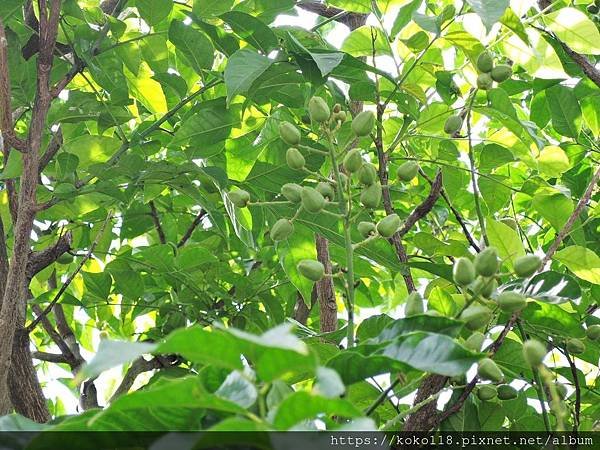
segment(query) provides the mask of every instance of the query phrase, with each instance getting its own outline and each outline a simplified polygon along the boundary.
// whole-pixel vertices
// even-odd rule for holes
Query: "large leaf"
[[[564,86],[558,86],[550,87],[546,92],[546,96],[551,113],[552,123],[556,131],[564,136],[575,138],[578,136],[582,123],[582,113],[577,99],[572,90]]]
[[[584,13],[576,8],[566,7],[544,15],[544,20],[547,24],[548,28],[553,31],[556,36],[576,52],[586,54],[600,54],[600,33],[592,20]]]
[[[517,232],[509,226],[501,222],[488,219],[486,224],[488,237],[490,244],[498,249],[498,253],[501,259],[507,261],[511,267],[516,258],[525,254],[524,248],[521,240]]]
[[[272,61],[266,57],[256,52],[249,49],[240,49],[230,57],[225,72],[225,83],[227,87],[227,100],[229,103],[235,95],[246,93],[252,85],[271,65]]]
[[[554,256],[554,258],[563,264],[577,276],[577,277],[595,284],[600,284],[600,258],[593,250],[580,246],[570,246],[557,252]]]
[[[214,48],[209,38],[201,31],[189,25],[187,25],[182,21],[175,20],[171,22],[169,30],[169,39],[175,46],[185,57],[189,63],[196,72],[201,73],[203,69],[211,69],[214,58]]]
[[[500,20],[504,14],[506,9],[509,5],[509,0],[467,0],[467,2],[481,19],[487,31],[489,32],[492,26]]]
[[[531,297],[549,303],[563,303],[568,301],[572,301],[576,302],[580,300],[582,295],[580,286],[572,277],[566,274],[553,271],[547,271],[536,275],[529,281],[525,292]]]
[[[225,105],[225,98],[220,98],[205,102],[199,107],[191,117],[187,118],[176,132],[170,144],[176,146],[200,142],[205,145],[215,144],[224,140],[228,137],[232,128],[237,122]]]

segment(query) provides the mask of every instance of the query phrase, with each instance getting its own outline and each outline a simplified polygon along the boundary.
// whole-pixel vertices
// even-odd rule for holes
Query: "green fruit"
[[[60,264],[67,265],[73,262],[74,258],[73,255],[72,255],[68,253],[63,253],[57,258],[56,262]]]
[[[458,115],[449,116],[444,125],[444,129],[445,133],[452,135],[460,130],[462,126],[462,118]]]
[[[477,304],[470,306],[463,311],[460,316],[460,320],[464,321],[467,329],[472,330],[477,330],[485,326],[491,320],[492,312],[488,308]]]
[[[342,122],[345,122],[347,118],[347,115],[345,111],[339,111],[339,112],[334,114],[333,116],[335,120],[338,120]]]
[[[341,104],[337,103],[336,103],[333,108],[332,110],[334,114],[336,114],[342,111],[342,107]]]
[[[307,211],[311,213],[318,213],[324,208],[325,204],[325,199],[321,193],[315,189],[311,187],[303,187],[301,194],[302,207]]]
[[[360,137],[369,135],[373,129],[375,122],[375,115],[370,111],[363,111],[354,118],[352,122],[351,127],[355,134]]]
[[[363,164],[363,160],[359,149],[351,149],[346,155],[343,161],[343,166],[345,170],[349,173],[353,173],[359,170]]]
[[[485,358],[480,360],[478,364],[478,368],[477,372],[480,378],[491,381],[498,382],[502,381],[504,376],[502,372],[495,362],[489,358]]]
[[[586,347],[584,343],[580,340],[575,338],[572,338],[567,340],[567,351],[572,354],[580,354],[584,352]]]
[[[289,122],[285,121],[280,124],[279,129],[280,136],[283,141],[290,145],[297,145],[301,139],[301,135],[299,130],[292,124]]]
[[[314,260],[302,260],[298,263],[297,268],[301,275],[310,280],[315,282],[320,280],[323,278],[325,270],[323,264],[318,261]]]
[[[323,98],[317,96],[313,96],[309,101],[308,108],[310,117],[313,122],[325,122],[330,119],[331,114],[330,110],[327,104]]]
[[[420,294],[415,291],[410,294],[406,299],[405,316],[408,317],[420,314],[423,314],[424,311],[423,300]]]
[[[325,182],[319,182],[317,185],[316,190],[324,197],[329,201],[333,201],[335,197],[335,193],[333,188],[329,183]]]
[[[453,278],[456,284],[460,286],[465,286],[471,283],[475,280],[475,269],[472,262],[468,258],[464,257],[460,257],[455,261],[453,269]]]
[[[396,214],[391,214],[380,220],[377,224],[377,230],[380,235],[385,238],[389,238],[392,237],[399,227],[401,222],[399,216]]]
[[[523,345],[522,349],[523,357],[529,366],[535,368],[541,365],[547,353],[547,350],[544,344],[539,341],[531,339],[526,341]]]
[[[367,238],[375,234],[376,230],[376,226],[374,223],[370,222],[362,221],[357,226],[359,232],[363,238]]]
[[[478,275],[485,277],[492,277],[498,271],[499,265],[498,255],[497,251],[495,247],[487,247],[476,255],[474,262],[475,269]]]
[[[417,176],[419,168],[419,165],[414,161],[407,161],[398,167],[397,171],[397,175],[398,179],[405,182],[409,182]]]
[[[304,157],[300,151],[294,147],[290,147],[286,153],[286,161],[289,167],[295,170],[300,170],[304,168],[306,162]]]
[[[490,74],[492,79],[497,82],[500,83],[510,78],[512,74],[512,68],[508,65],[504,64],[500,64],[493,68]]]
[[[380,203],[382,194],[381,190],[381,186],[379,183],[375,183],[363,190],[360,196],[360,200],[363,205],[368,208],[374,209],[378,207]]]
[[[340,172],[339,176],[340,176],[341,185],[343,190],[347,190],[346,189],[348,185],[348,177],[345,173],[341,172]]]
[[[518,393],[516,389],[510,385],[506,384],[505,384],[498,386],[497,391],[498,398],[501,400],[509,400],[514,399],[518,397]]]
[[[484,298],[490,298],[493,293],[496,289],[498,285],[497,281],[493,278],[488,278],[478,277],[474,282],[472,286],[472,290],[475,294],[479,294]]]
[[[281,191],[282,195],[289,201],[293,203],[299,203],[301,200],[301,196],[302,186],[295,183],[287,183],[282,186]]]
[[[281,241],[287,239],[291,235],[294,230],[293,224],[289,219],[282,218],[277,221],[273,226],[270,233],[270,236],[273,241]]]
[[[480,352],[483,344],[485,340],[485,335],[478,331],[474,331],[464,342],[463,346],[468,349],[476,352]]]
[[[250,195],[246,190],[237,189],[239,190],[232,191],[228,193],[228,197],[233,204],[239,208],[243,208],[247,206],[247,205],[250,200]]]
[[[478,57],[476,64],[477,66],[478,71],[485,73],[491,72],[493,68],[493,59],[489,53],[487,52],[482,52]]]
[[[377,170],[373,164],[369,163],[364,163],[358,171],[358,178],[361,183],[368,186],[372,185],[378,178]]]
[[[482,401],[488,401],[494,399],[497,395],[497,390],[495,386],[485,384],[487,385],[480,385],[477,390],[477,397]]]
[[[518,292],[512,291],[504,291],[497,296],[497,302],[501,310],[507,313],[513,313],[521,310],[525,308],[527,304],[526,297],[522,294]]]
[[[588,326],[588,327],[586,331],[586,335],[589,340],[595,341],[600,339],[600,325],[595,324]]]
[[[533,254],[529,254],[524,256],[518,257],[515,261],[514,266],[514,270],[516,275],[522,278],[527,278],[531,276],[535,273],[541,268],[542,262],[541,258]]]
[[[493,86],[493,80],[490,75],[491,74],[485,73],[483,73],[478,76],[477,81],[477,87],[480,89],[484,90],[488,90],[492,88]]]

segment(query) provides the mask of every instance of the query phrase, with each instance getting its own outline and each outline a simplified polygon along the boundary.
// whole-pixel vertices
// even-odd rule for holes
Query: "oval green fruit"
[[[239,190],[231,191],[228,194],[229,200],[236,206],[240,208],[245,208],[250,200],[250,195],[246,190],[237,189]]]
[[[363,190],[360,196],[360,200],[363,205],[368,208],[374,209],[378,207],[380,203],[382,194],[381,189],[381,185],[378,183],[374,183]]]
[[[516,258],[514,265],[514,270],[516,275],[522,278],[527,278],[531,276],[537,272],[541,268],[542,262],[541,258],[536,255],[530,254]]]
[[[328,200],[329,201],[333,201],[335,197],[335,193],[333,188],[330,183],[324,182],[319,182],[317,185],[316,190],[322,194],[324,198]]]
[[[281,191],[282,195],[289,201],[293,203],[299,203],[301,200],[301,196],[302,186],[295,183],[287,183],[282,186]]]
[[[478,56],[476,64],[478,71],[485,73],[491,72],[493,68],[493,59],[489,53],[484,51]]]
[[[408,317],[424,313],[423,299],[419,293],[415,291],[410,294],[406,299],[405,316]]]
[[[512,74],[512,68],[508,65],[504,64],[500,64],[493,68],[490,74],[492,79],[497,82],[500,83],[510,78]]]
[[[461,257],[456,259],[453,267],[453,278],[456,284],[460,286],[465,286],[471,283],[475,280],[475,269],[471,260],[465,257]]]
[[[476,294],[480,295],[484,298],[490,298],[493,293],[497,288],[498,284],[495,278],[488,278],[478,277],[474,282],[472,287],[472,291]]]
[[[477,390],[477,397],[482,401],[488,401],[493,399],[497,397],[497,392],[496,387],[492,385],[484,384],[485,385],[480,385]]]
[[[315,282],[320,280],[323,278],[325,270],[323,264],[318,261],[314,260],[302,260],[298,263],[297,268],[301,275],[310,280]]]
[[[343,166],[345,170],[349,173],[353,173],[359,170],[363,164],[363,160],[359,149],[351,149],[346,155],[343,161]]]
[[[518,397],[518,391],[512,386],[507,384],[503,384],[503,385],[498,386],[497,391],[498,398],[501,400],[509,400],[514,399]]]
[[[370,222],[362,221],[357,226],[357,228],[362,237],[366,239],[367,238],[375,234],[376,230],[376,226],[374,223]]]
[[[355,134],[360,137],[369,135],[373,129],[375,124],[375,115],[370,111],[363,111],[356,115],[352,121],[351,127]]]
[[[322,194],[315,189],[311,187],[303,187],[301,194],[302,207],[307,211],[311,213],[318,213],[324,208],[325,204],[325,199]]]
[[[539,341],[532,339],[528,339],[523,345],[522,349],[523,357],[529,366],[535,368],[541,365],[547,353],[546,346]]]
[[[271,239],[276,242],[281,241],[286,239],[293,233],[294,229],[293,223],[289,219],[282,218],[277,221],[273,226],[271,230],[270,235]]]
[[[477,372],[480,378],[491,381],[498,382],[502,381],[504,377],[503,373],[493,360],[489,358],[485,358],[479,361],[478,366]]]
[[[587,338],[593,341],[596,341],[600,339],[600,325],[596,324],[587,327],[586,334]]]
[[[501,310],[507,313],[512,313],[523,310],[527,305],[526,297],[522,294],[518,292],[514,291],[504,291],[497,296],[497,302]]]
[[[406,182],[410,181],[416,177],[418,173],[419,167],[418,163],[414,161],[407,161],[398,167],[397,172],[397,176],[399,180]]]
[[[485,340],[485,335],[479,331],[475,331],[464,341],[464,347],[475,352],[480,352],[483,344]]]
[[[477,330],[487,325],[491,318],[492,314],[489,308],[476,304],[475,304],[470,306],[463,311],[460,316],[460,320],[465,321],[465,327],[470,330]]]
[[[336,103],[333,108],[332,111],[336,114],[342,111],[342,107],[341,104],[337,103]]]
[[[575,338],[572,338],[567,340],[567,351],[572,354],[580,354],[584,352],[586,347],[584,343],[580,340]]]
[[[399,216],[396,214],[391,214],[380,220],[377,224],[377,230],[380,235],[385,238],[389,238],[392,237],[399,227],[401,222]]]
[[[347,115],[345,111],[339,111],[333,115],[334,119],[339,121],[343,123],[344,122],[346,121],[347,117]]]
[[[493,86],[493,81],[489,73],[483,73],[478,76],[477,81],[477,87],[482,90],[488,90],[492,88]]]
[[[330,110],[327,104],[323,98],[317,96],[313,96],[309,101],[308,108],[310,117],[313,122],[325,122],[330,119],[331,114]]]
[[[487,247],[477,254],[475,258],[474,263],[475,269],[478,275],[485,277],[492,277],[498,271],[499,265],[498,253],[495,247]]]
[[[373,164],[369,163],[364,163],[358,171],[358,178],[361,183],[368,186],[372,185],[378,178],[377,169]]]
[[[301,135],[299,130],[292,124],[289,122],[285,121],[280,124],[279,129],[280,136],[283,141],[290,145],[297,145],[301,139]]]
[[[286,161],[289,167],[295,170],[300,170],[304,168],[306,162],[304,157],[300,151],[294,147],[290,147],[286,153]]]
[[[445,133],[452,135],[460,130],[462,126],[462,118],[458,115],[452,115],[445,121],[444,128]]]
[[[73,255],[72,255],[68,253],[63,253],[57,258],[56,262],[63,265],[67,265],[73,262],[74,258]]]

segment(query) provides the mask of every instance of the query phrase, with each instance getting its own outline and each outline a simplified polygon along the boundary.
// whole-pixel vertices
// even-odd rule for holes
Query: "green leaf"
[[[413,0],[408,3],[402,6],[399,11],[394,21],[390,35],[393,40],[411,20],[414,13],[418,10],[422,3],[422,0]]]
[[[94,273],[90,272],[82,272],[83,278],[87,293],[92,296],[101,301],[105,301],[108,297],[110,293],[112,282],[112,280],[109,274],[105,272]]]
[[[175,46],[185,57],[192,67],[197,73],[201,73],[203,69],[211,69],[214,58],[214,48],[212,43],[208,37],[201,31],[189,25],[185,25],[183,21],[173,20],[170,25],[168,35],[170,40]]]
[[[282,401],[277,410],[273,423],[278,430],[288,430],[294,426],[305,420],[316,419],[319,414],[333,415],[346,418],[360,417],[363,414],[351,404],[345,400],[339,399],[331,399],[316,395],[312,395],[306,392],[296,392]]]
[[[541,301],[558,304],[570,301],[577,302],[581,299],[582,294],[581,289],[577,281],[570,276],[566,274],[553,271],[546,271],[534,276],[528,283],[525,291],[527,295]]]
[[[272,61],[266,57],[254,51],[247,49],[240,49],[230,57],[226,67],[224,76],[227,89],[227,104],[237,95],[246,93],[257,79],[271,66]]]
[[[542,216],[545,219],[557,230],[560,230],[567,221],[573,210],[573,202],[562,193],[555,191],[548,192],[543,192],[535,195],[532,200],[532,205]]]
[[[546,96],[551,113],[553,127],[559,133],[564,136],[576,138],[580,131],[582,123],[582,115],[579,103],[572,89],[559,85],[547,89]]]
[[[570,246],[557,252],[554,256],[554,258],[563,264],[579,278],[594,284],[600,284],[600,258],[593,250],[580,246]]]
[[[204,102],[195,111],[193,115],[185,120],[181,126],[175,133],[170,145],[177,146],[186,145],[192,142],[201,142],[205,145],[210,145],[218,143],[225,140],[229,135],[233,126],[238,122],[225,105],[225,98],[221,97],[216,99]]]
[[[172,0],[136,0],[135,4],[142,18],[151,26],[157,25],[169,15],[173,6]]]
[[[22,153],[18,151],[11,151],[6,162],[4,167],[0,175],[0,180],[4,180],[9,179],[20,177],[23,169],[23,164]]]
[[[234,371],[229,374],[221,386],[215,391],[215,395],[230,401],[238,405],[242,408],[249,408],[256,402],[258,395],[256,388],[240,371]]]
[[[77,137],[66,142],[63,146],[63,151],[76,155],[79,159],[79,168],[86,169],[92,164],[101,163],[107,161],[114,153],[120,147],[121,143],[118,139],[111,137],[85,134],[85,135]]]
[[[517,231],[516,231],[504,223],[488,219],[486,222],[487,232],[490,245],[496,247],[500,258],[508,262],[510,267],[516,258],[525,254],[524,247]]]
[[[566,7],[544,15],[544,20],[547,24],[547,27],[563,42],[576,52],[584,54],[592,54],[596,55],[600,54],[600,33],[592,20],[584,13],[576,8]]]
[[[563,149],[559,146],[551,145],[552,146],[547,146],[542,149],[538,157],[538,166],[541,173],[551,178],[558,178],[565,172],[571,168],[571,164],[567,155]]]
[[[389,54],[389,46],[383,33],[375,27],[367,25],[364,25],[354,30],[347,36],[342,45],[341,50],[355,57],[369,56],[373,54],[373,47],[375,47],[375,52],[383,54]]]
[[[581,337],[585,336],[585,332],[578,319],[576,314],[565,311],[561,306],[547,303],[529,303],[527,307],[521,315],[528,324],[544,330],[547,332],[569,337]]]
[[[422,314],[395,320],[389,324],[375,337],[368,341],[371,343],[381,343],[394,340],[396,338],[416,331],[420,331],[443,334],[452,337],[456,337],[463,327],[463,322],[449,318],[433,316],[426,314]]]
[[[266,54],[277,47],[278,41],[274,32],[260,20],[248,14],[238,11],[230,11],[220,16],[221,19],[228,24],[235,33],[252,46]]]
[[[337,398],[344,394],[345,390],[344,384],[340,376],[335,370],[325,367],[317,367],[316,376],[315,393],[324,397],[331,398]]]
[[[192,11],[196,16],[200,17],[211,18],[222,14],[230,10],[234,4],[234,0],[202,0],[200,1],[195,1],[192,7]]]
[[[102,339],[97,352],[94,356],[83,368],[78,374],[78,379],[92,378],[113,367],[131,362],[143,355],[151,353],[157,348],[156,344],[143,343],[139,342],[113,341]]]
[[[49,427],[48,425],[39,423],[17,414],[8,414],[10,415],[0,416],[0,432],[13,432],[17,431],[22,432],[34,432],[43,430]]]
[[[500,21],[509,5],[509,0],[467,0],[467,2],[475,12],[481,19],[487,31],[489,32],[494,24]]]

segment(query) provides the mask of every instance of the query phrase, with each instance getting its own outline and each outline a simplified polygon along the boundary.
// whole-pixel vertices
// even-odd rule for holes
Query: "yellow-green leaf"
[[[600,284],[600,257],[593,251],[581,246],[570,246],[556,253],[554,258],[563,264],[578,277],[591,283]]]

